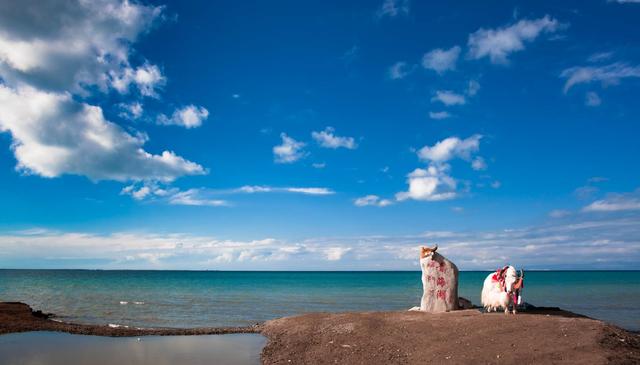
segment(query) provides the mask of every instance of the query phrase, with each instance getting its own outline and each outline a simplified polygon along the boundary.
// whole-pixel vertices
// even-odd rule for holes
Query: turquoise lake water
[[[24,301],[36,309],[57,314],[61,320],[85,323],[112,324],[145,327],[182,327],[247,325],[274,318],[307,312],[326,311],[331,312],[360,311],[402,310],[419,305],[422,289],[419,272],[228,272],[206,271],[97,271],[75,270],[0,270],[0,301]],[[528,271],[526,276],[523,300],[537,306],[555,306],[613,323],[630,330],[640,330],[640,271]],[[489,272],[460,272],[459,294],[478,305],[483,280]]]

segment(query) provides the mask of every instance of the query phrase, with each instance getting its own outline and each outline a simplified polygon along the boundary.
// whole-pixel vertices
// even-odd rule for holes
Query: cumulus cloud
[[[384,0],[384,1],[379,9],[376,14],[378,18],[391,17],[396,17],[401,15],[405,15],[405,16],[409,14],[409,0]]]
[[[366,195],[368,196],[361,197],[354,200],[354,204],[359,207],[368,206],[374,206],[383,207],[388,206],[393,204],[393,201],[389,199],[383,199],[376,195]]]
[[[464,95],[458,94],[452,91],[446,90],[440,90],[436,92],[436,95],[432,97],[431,102],[440,102],[447,106],[462,105],[466,104],[466,99]]]
[[[150,154],[142,148],[147,138],[143,135],[131,135],[115,124],[105,119],[100,107],[76,102],[67,94],[44,92],[28,87],[22,87],[16,90],[0,85],[0,131],[11,133],[13,139],[12,148],[18,162],[17,169],[27,173],[36,174],[45,177],[56,177],[66,174],[84,175],[93,180],[115,180],[119,181],[153,179],[164,181],[171,181],[183,175],[195,175],[204,174],[205,170],[202,166],[178,156],[173,151],[164,151],[160,154]]]
[[[421,160],[439,163],[448,161],[454,158],[461,158],[466,160],[470,159],[472,154],[476,153],[479,149],[479,146],[482,135],[477,134],[465,139],[461,139],[457,137],[450,137],[438,142],[432,146],[425,146],[418,151],[418,155]]]
[[[534,41],[540,34],[549,33],[554,33],[563,27],[557,20],[545,15],[543,18],[532,20],[523,19],[516,23],[508,26],[495,29],[486,29],[482,28],[469,35],[468,42],[469,51],[468,54],[471,59],[479,59],[488,56],[493,64],[505,64],[509,62],[508,58],[510,54],[525,49],[525,43]]]
[[[621,62],[617,62],[603,66],[588,66],[572,67],[564,70],[561,74],[561,78],[567,79],[564,86],[564,92],[567,93],[573,86],[581,84],[586,84],[594,82],[600,82],[605,86],[618,84],[621,79],[628,78],[636,78],[640,77],[640,66],[632,66],[626,63]]]
[[[209,112],[206,108],[193,105],[188,105],[174,111],[171,117],[168,117],[162,114],[158,116],[157,120],[158,124],[165,125],[175,125],[184,127],[188,129],[192,128],[196,128],[202,125],[202,122],[208,118]]]
[[[146,64],[142,67],[132,68],[129,61],[130,47],[162,13],[162,7],[146,6],[126,1],[106,0],[92,2],[76,0],[26,0],[19,3],[5,2],[0,6],[0,76],[8,85],[15,87],[25,83],[47,91],[81,93],[92,85],[105,92],[110,86],[124,92],[124,85],[117,86],[113,83],[126,78],[139,86],[142,93],[152,93],[161,77],[157,66]]]
[[[450,70],[455,70],[456,63],[462,48],[455,46],[447,50],[443,49],[435,49],[429,52],[424,55],[422,60],[422,64],[424,68],[433,70],[439,74],[442,74]]]
[[[273,147],[274,160],[276,163],[280,163],[284,164],[288,163],[292,163],[306,156],[306,154],[303,149],[305,145],[305,143],[297,141],[283,133],[281,133],[282,144]]]
[[[611,212],[634,211],[640,210],[640,189],[638,189],[630,193],[612,193],[608,195],[603,199],[597,200],[588,205],[581,210],[584,212]]]
[[[166,80],[158,67],[139,57],[141,64],[133,65],[129,57],[134,52],[132,46],[140,36],[148,31],[155,20],[162,17],[162,8],[117,0],[84,1],[80,0],[26,0],[19,3],[0,2],[0,131],[10,133],[12,138],[11,147],[18,162],[17,169],[23,172],[48,177],[56,177],[66,174],[82,175],[94,180],[146,180],[171,181],[181,176],[204,174],[205,168],[168,150],[155,154],[144,151],[143,146],[149,138],[145,134],[128,132],[112,121],[106,119],[100,106],[91,105],[84,100],[98,100],[102,94],[112,91],[127,94],[134,85],[139,93],[132,98],[156,97]],[[141,102],[133,100],[127,104],[119,104],[121,117],[129,119],[141,118],[143,111]]]
[[[120,117],[133,120],[138,119],[142,116],[144,111],[143,106],[140,102],[133,102],[128,104],[124,103],[120,103],[119,106],[122,111],[119,115]]]
[[[324,131],[316,132],[317,131],[312,132],[312,138],[321,146],[327,148],[336,149],[342,147],[342,148],[353,149],[357,148],[354,137],[341,137],[334,134],[335,129],[331,127],[326,127]]]
[[[437,112],[429,112],[429,117],[432,119],[438,120],[447,119],[451,117],[452,116],[449,112],[445,111],[441,111]]]
[[[393,80],[402,79],[406,77],[412,71],[412,67],[410,66],[405,62],[397,62],[389,68],[388,75],[389,73],[389,78]]]
[[[401,201],[409,199],[425,201],[436,201],[452,199],[456,197],[456,187],[457,183],[455,179],[448,175],[450,168],[447,164],[431,164],[427,169],[418,168],[406,176],[409,187],[407,192],[400,192],[396,194],[396,200]]]
[[[157,91],[163,87],[166,83],[166,79],[162,74],[159,68],[155,65],[146,64],[135,69],[128,67],[118,71],[113,70],[109,72],[111,79],[111,86],[119,92],[123,94],[129,93],[130,85],[136,85],[141,95],[151,97],[158,98],[159,96]]]

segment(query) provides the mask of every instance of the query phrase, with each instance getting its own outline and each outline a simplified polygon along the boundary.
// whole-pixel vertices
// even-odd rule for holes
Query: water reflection
[[[195,336],[152,336],[136,338],[115,338],[75,335],[50,332],[31,332],[27,333],[0,335],[0,365],[74,365],[78,364],[107,365],[141,365],[145,364],[162,365],[176,364],[187,365],[236,365],[259,364],[260,352],[266,341],[263,336],[255,334],[242,334]]]

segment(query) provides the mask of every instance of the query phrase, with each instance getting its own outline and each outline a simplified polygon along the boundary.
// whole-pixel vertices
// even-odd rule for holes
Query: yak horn
[[[437,243],[433,249],[432,248],[432,252],[433,252],[437,251],[438,247]]]
[[[520,271],[520,278],[524,279],[524,272],[522,268]]]

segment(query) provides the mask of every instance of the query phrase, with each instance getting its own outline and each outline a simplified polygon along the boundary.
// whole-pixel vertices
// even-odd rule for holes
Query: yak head
[[[437,244],[432,248],[430,248],[425,246],[421,246],[420,258],[422,259],[425,258],[430,257],[436,252],[438,248]]]
[[[524,272],[521,268],[519,276],[518,274],[513,266],[508,266],[503,269],[501,274],[504,278],[505,290],[510,293],[522,288],[523,284],[524,276]]]

